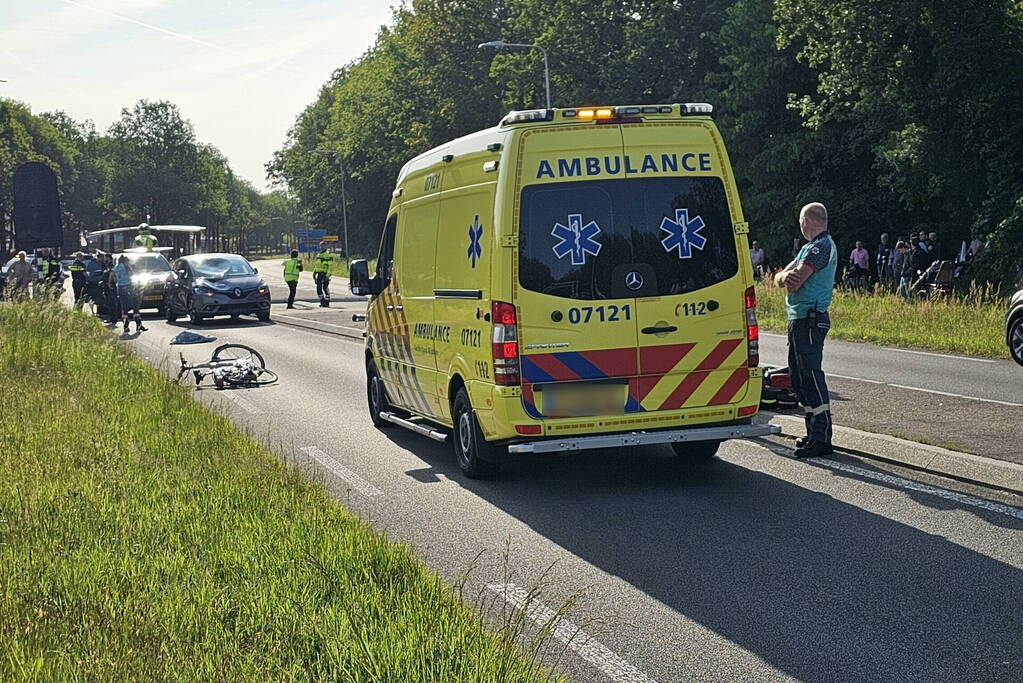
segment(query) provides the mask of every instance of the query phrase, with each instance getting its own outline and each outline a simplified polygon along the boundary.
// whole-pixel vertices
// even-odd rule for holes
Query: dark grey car
[[[188,315],[192,324],[200,324],[206,318],[222,315],[238,316],[248,314],[254,315],[261,321],[270,321],[270,295],[269,288],[248,261],[243,256],[232,254],[196,254],[177,259],[173,265],[174,277],[168,285],[165,294],[166,319],[171,322],[183,315]]]
[[[1011,298],[1005,324],[1006,334],[1006,341],[1013,359],[1019,364],[1023,366],[1023,289],[1019,289]]]

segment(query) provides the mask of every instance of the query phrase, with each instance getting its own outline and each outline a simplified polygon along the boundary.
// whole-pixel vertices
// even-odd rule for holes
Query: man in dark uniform
[[[68,268],[72,282],[73,297],[75,310],[81,310],[86,287],[86,267],[83,252],[76,252],[75,258]]]
[[[822,366],[824,340],[830,328],[828,309],[831,301],[837,265],[837,249],[828,231],[828,218],[826,208],[821,203],[812,203],[803,207],[800,213],[800,230],[808,241],[789,265],[775,276],[775,284],[787,290],[786,301],[788,324],[789,371],[793,387],[804,407],[807,436],[797,440],[796,458],[821,456],[832,452],[832,421],[828,391]]]

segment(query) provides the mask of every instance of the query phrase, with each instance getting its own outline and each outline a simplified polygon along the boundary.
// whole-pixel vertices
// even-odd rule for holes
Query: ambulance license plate
[[[548,416],[581,417],[603,415],[618,415],[624,413],[627,393],[627,383],[584,383],[548,384],[542,386],[542,413]]]

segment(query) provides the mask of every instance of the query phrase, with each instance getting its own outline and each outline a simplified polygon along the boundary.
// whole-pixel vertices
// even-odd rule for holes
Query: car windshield
[[[147,254],[127,254],[129,261],[129,265],[134,273],[152,273],[169,272],[171,269],[170,265],[166,258],[161,254],[145,253]]]
[[[577,300],[597,300],[624,296],[615,285],[625,268],[648,274],[646,295],[664,296],[695,291],[728,279],[738,273],[738,258],[733,226],[722,180],[714,177],[689,177],[584,181],[526,186],[522,192],[519,249],[519,280],[524,289]]]
[[[197,277],[203,277],[211,279],[218,279],[247,276],[255,274],[254,268],[241,256],[211,256],[189,261]]]

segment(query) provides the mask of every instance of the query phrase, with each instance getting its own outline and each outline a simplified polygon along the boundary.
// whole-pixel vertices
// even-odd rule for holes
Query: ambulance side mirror
[[[349,287],[353,294],[362,296],[373,295],[378,293],[373,286],[374,282],[370,279],[368,269],[368,262],[364,259],[359,259],[351,262],[349,269]]]

